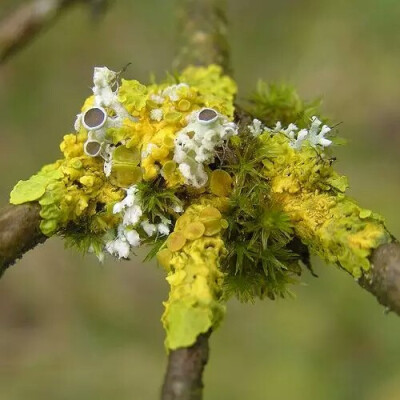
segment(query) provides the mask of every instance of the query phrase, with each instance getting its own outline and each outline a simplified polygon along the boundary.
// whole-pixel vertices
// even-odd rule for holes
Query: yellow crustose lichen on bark
[[[340,176],[333,170],[330,160],[324,155],[319,154],[315,148],[306,145],[297,151],[290,147],[288,139],[282,134],[275,134],[265,133],[259,137],[265,148],[275,152],[274,156],[269,156],[264,162],[265,167],[264,174],[271,182],[271,195],[273,199],[291,218],[296,234],[313,251],[327,262],[338,264],[357,278],[361,277],[362,271],[367,272],[370,267],[369,257],[373,249],[377,248],[381,244],[390,241],[390,236],[380,216],[360,207],[344,194],[347,187],[347,181],[345,177]]]
[[[20,181],[11,193],[11,203],[18,204],[28,201],[38,200],[41,207],[40,215],[42,219],[40,226],[42,233],[50,236],[71,222],[79,224],[83,217],[87,218],[91,217],[89,227],[93,234],[105,232],[109,227],[118,223],[119,218],[110,212],[99,213],[96,208],[96,204],[102,204],[107,208],[124,197],[121,189],[112,185],[105,177],[102,168],[102,163],[99,159],[86,156],[83,151],[83,144],[87,137],[86,132],[82,131],[77,134],[66,135],[60,146],[65,158],[42,168],[38,174],[31,177],[29,181]]]
[[[145,244],[153,246],[152,255],[162,245],[156,257],[168,273],[167,280],[171,288],[162,320],[167,333],[166,348],[171,349],[193,345],[198,335],[218,326],[225,312],[224,300],[233,292],[240,299],[285,296],[286,287],[299,272],[298,263],[302,256],[293,252],[290,245],[297,238],[328,262],[337,263],[357,278],[369,270],[371,251],[391,238],[379,216],[360,207],[345,195],[347,179],[333,171],[328,148],[333,142],[326,136],[331,129],[314,116],[309,119],[307,129],[295,126],[295,120],[285,130],[275,118],[301,115],[297,99],[288,114],[272,101],[283,97],[265,93],[255,98],[262,115],[274,115],[275,129],[264,127],[265,120],[254,119],[248,127],[240,127],[234,121],[234,99],[237,84],[216,65],[205,67],[191,67],[159,84],[142,85],[139,81],[121,79],[120,74],[103,67],[94,69],[92,95],[85,102],[75,121],[75,134],[65,135],[60,147],[64,158],[43,168],[28,180],[18,182],[11,193],[10,202],[15,205],[37,200],[41,207],[41,231],[48,236],[58,233],[81,251],[95,253],[101,261],[107,253],[121,259],[128,259],[135,248]]]
[[[172,350],[177,348],[193,345],[198,335],[218,326],[225,312],[225,306],[219,301],[222,293],[223,274],[219,269],[221,257],[225,254],[225,248],[220,231],[226,227],[226,223],[218,209],[206,203],[190,206],[178,220],[174,231],[168,239],[166,247],[158,253],[158,260],[168,272],[167,280],[170,285],[170,292],[168,301],[164,303],[165,311],[162,320],[167,334],[166,341],[166,347]]]
[[[117,228],[121,218],[113,214],[113,205],[124,198],[124,190],[144,180],[150,182],[162,177],[166,187],[171,188],[184,187],[185,181],[174,159],[175,141],[178,132],[188,124],[187,117],[195,114],[205,107],[213,107],[216,112],[225,113],[224,118],[233,119],[233,98],[236,91],[236,84],[231,78],[222,75],[221,67],[213,65],[203,68],[190,67],[180,75],[160,84],[143,85],[135,80],[122,80],[119,85],[117,74],[105,68],[95,68],[93,94],[86,99],[75,124],[76,133],[65,135],[60,147],[65,158],[47,166],[26,181],[19,181],[11,193],[10,200],[11,204],[20,204],[31,201],[39,201],[41,208],[41,231],[49,237],[72,223],[76,225],[74,229],[80,231],[85,225],[85,233],[97,235]],[[94,108],[105,113],[107,123],[92,129],[84,124],[84,114]],[[99,147],[98,154],[88,155],[85,145],[89,140]]]

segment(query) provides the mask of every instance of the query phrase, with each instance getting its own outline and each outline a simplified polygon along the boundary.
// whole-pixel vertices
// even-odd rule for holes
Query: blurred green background
[[[83,258],[69,250],[64,250],[61,240],[52,239],[24,257],[0,282],[0,400],[60,400],[157,399],[166,365],[162,328],[159,320],[167,290],[164,274],[154,265],[142,265],[141,257],[121,263],[109,260],[102,266],[92,257]],[[350,177],[352,195],[364,205],[386,216],[388,226],[395,235],[400,236],[400,215],[398,208],[400,193],[400,26],[400,2],[396,0],[247,0],[229,0],[230,34],[234,68],[242,96],[250,91],[258,78],[295,83],[304,98],[323,96],[325,112],[341,125],[341,134],[348,139],[348,146],[337,149],[338,169]],[[400,399],[400,319],[392,314],[384,315],[384,310],[346,274],[315,260],[318,280],[305,273],[302,286],[294,288],[297,299],[244,305],[231,301],[225,323],[211,338],[211,361],[205,375],[205,400],[347,399],[390,400]],[[132,61],[127,76],[145,81],[152,71],[160,78],[170,67],[175,49],[176,32],[173,0],[116,0],[106,17],[94,25],[85,7],[74,7],[52,27],[0,69],[0,169],[1,177],[0,204],[5,204],[13,184],[60,156],[58,146],[63,134],[70,132],[83,99],[89,94],[93,65],[106,65],[117,70]],[[1,0],[0,16],[5,15],[19,1]]]

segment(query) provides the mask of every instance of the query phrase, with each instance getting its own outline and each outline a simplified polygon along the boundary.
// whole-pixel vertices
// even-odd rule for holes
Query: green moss
[[[267,126],[272,127],[279,121],[284,126],[288,126],[291,122],[302,128],[308,127],[310,118],[314,115],[318,115],[318,110],[320,103],[319,99],[308,103],[302,100],[294,87],[286,84],[269,84],[263,81],[259,81],[256,89],[251,95],[249,99],[249,103],[246,107],[247,111],[256,118],[262,121]]]
[[[270,183],[261,172],[265,161],[265,154],[273,155],[278,153],[271,146],[260,153],[260,140],[253,137],[246,131],[241,133],[226,161],[226,168],[234,178],[233,192],[229,195],[229,209],[224,213],[228,223],[228,228],[223,236],[227,249],[227,256],[222,262],[222,269],[227,275],[224,285],[224,298],[235,296],[241,301],[253,301],[257,297],[261,299],[267,297],[271,298],[284,297],[289,293],[289,285],[295,282],[301,271],[299,263],[301,256],[292,250],[290,244],[294,238],[294,229],[289,217],[278,203],[274,202],[270,195],[271,190]]]

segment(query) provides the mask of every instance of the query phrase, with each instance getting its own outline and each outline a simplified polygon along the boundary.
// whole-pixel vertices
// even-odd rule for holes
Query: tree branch
[[[95,15],[103,11],[109,0],[35,0],[21,6],[0,22],[0,64],[36,37],[39,32],[46,28],[58,18],[64,10],[76,3],[85,3],[91,6]],[[0,278],[7,268],[20,258],[23,254],[47,239],[40,231],[39,225],[41,220],[39,214],[40,206],[36,203],[17,206],[8,206],[0,211]]]
[[[0,210],[0,278],[5,270],[17,260],[25,253],[40,243],[44,242],[46,238],[41,232],[39,228],[40,220],[40,207],[38,203],[31,203],[17,206],[8,206]]]
[[[180,28],[178,32],[179,51],[173,64],[174,68],[180,70],[190,65],[205,66],[212,64],[220,65],[226,74],[231,74],[229,50],[227,35],[226,0],[179,0],[178,15]],[[161,400],[201,400],[203,386],[202,377],[204,369],[208,361],[209,349],[208,341],[211,331],[206,334],[200,335],[193,346],[170,351],[168,359],[168,365],[163,385]]]
[[[367,290],[375,296],[380,304],[384,305],[389,311],[393,311],[400,316],[400,245],[396,241],[395,243],[383,244],[374,251],[371,258],[372,267],[370,272],[359,280],[360,286]]]
[[[30,2],[22,5],[0,22],[0,64],[5,62],[8,58],[36,37],[38,33],[48,27],[69,7],[77,3],[86,3],[92,6],[95,13],[104,8],[108,0],[34,0]]]
[[[203,387],[202,376],[204,368],[208,361],[209,349],[208,340],[211,332],[199,336],[195,344],[188,348],[183,348],[176,350],[170,352],[166,374],[162,391],[162,400],[201,400]]]
[[[179,47],[179,51],[173,64],[173,67],[180,70],[189,65],[198,65],[202,66],[212,64],[220,65],[227,74],[231,73],[229,50],[227,35],[226,0],[179,0],[178,14],[179,22],[179,36],[178,41]]]

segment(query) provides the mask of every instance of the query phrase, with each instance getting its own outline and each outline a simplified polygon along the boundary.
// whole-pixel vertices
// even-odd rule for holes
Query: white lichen
[[[160,223],[158,224],[157,225],[157,229],[158,233],[162,236],[166,236],[169,235],[170,231],[170,228],[168,224],[164,223]]]
[[[123,214],[123,225],[126,226],[136,226],[139,222],[143,214],[142,208],[139,205],[135,204],[125,209],[124,213]]]
[[[199,121],[198,117],[202,110],[191,113],[188,117],[188,122],[187,126],[177,133],[175,144],[174,160],[179,164],[179,170],[184,178],[186,184],[191,185],[198,188],[203,186],[207,183],[208,177],[203,166],[214,162],[217,150],[223,146],[231,136],[236,135],[238,131],[236,124],[229,122],[228,118],[218,113],[218,117],[209,123],[203,121]]]
[[[164,97],[158,94],[154,94],[150,95],[150,100],[157,104],[161,104],[165,101]]]
[[[320,145],[323,147],[327,147],[327,146],[331,145],[332,141],[328,139],[325,138],[325,135],[331,131],[331,128],[326,125],[323,125],[321,129],[320,127],[322,123],[315,115],[311,118],[312,122],[308,135],[308,139],[311,145],[315,147],[315,146]]]
[[[151,110],[150,114],[150,118],[153,120],[158,122],[162,120],[163,116],[163,110],[161,108],[158,108]]]
[[[137,189],[136,185],[134,185],[126,189],[126,195],[124,199],[120,202],[116,203],[113,208],[113,213],[116,214],[120,213],[127,208],[132,207],[134,204],[138,202],[137,197],[136,195],[138,190]]]
[[[253,137],[259,136],[262,133],[264,132],[265,128],[261,121],[257,119],[253,119],[252,124],[248,125],[248,128]]]
[[[159,148],[156,144],[150,143],[148,143],[146,147],[141,153],[141,158],[144,159],[148,157],[152,153],[153,149],[157,149]]]
[[[122,222],[118,225],[117,232],[109,232],[105,245],[105,250],[109,253],[119,258],[128,258],[132,248],[140,246],[141,240],[140,236],[137,230],[139,225],[149,237],[156,235],[164,236],[170,234],[170,229],[171,221],[167,218],[161,215],[156,218],[161,222],[155,223],[150,223],[148,215],[144,215],[142,203],[141,205],[137,187],[134,185],[126,189],[126,195],[124,199],[113,206],[113,213],[121,216]]]
[[[172,208],[173,211],[177,213],[182,213],[184,211],[182,205],[178,204],[175,204]]]
[[[126,229],[120,225],[118,228],[118,232],[116,238],[107,242],[105,245],[105,250],[112,255],[118,257],[119,259],[124,258],[128,258],[132,249],[140,246],[141,241],[139,235],[137,231],[132,229]]]
[[[150,220],[146,220],[141,223],[141,226],[145,232],[149,237],[153,236],[157,231],[157,228],[155,224],[152,224],[148,221]]]
[[[162,93],[162,96],[171,98],[170,99],[170,100],[175,102],[179,100],[180,100],[180,96],[179,91],[183,88],[188,88],[189,86],[185,83],[178,83],[180,84],[172,85],[164,89]]]
[[[170,231],[170,227],[168,226],[172,223],[167,219],[162,217],[162,222],[157,224],[154,224],[150,223],[148,219],[147,219],[142,222],[141,221],[141,226],[147,235],[150,237],[154,236],[156,234],[163,236],[169,235]]]
[[[286,135],[290,140],[290,146],[297,150],[301,149],[303,143],[307,142],[313,147],[321,146],[324,147],[329,147],[333,142],[325,137],[331,130],[331,128],[324,124],[321,128],[322,123],[315,115],[311,119],[311,124],[309,129],[299,129],[296,125],[292,123],[285,129],[282,128],[282,124],[278,121],[274,128],[265,128],[264,130],[271,133],[282,133]]]
[[[133,230],[125,230],[124,233],[125,237],[129,243],[132,247],[139,247],[140,245],[140,237],[137,231],[132,229]]]

